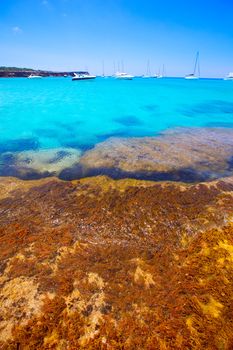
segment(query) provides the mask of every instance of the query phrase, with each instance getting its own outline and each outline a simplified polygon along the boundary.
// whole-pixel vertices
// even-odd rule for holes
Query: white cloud
[[[12,26],[12,31],[17,34],[22,32],[22,29],[18,26],[14,26],[13,28]]]
[[[49,4],[50,3],[46,0],[43,0],[41,3],[43,4],[41,5],[48,6]]]
[[[53,9],[53,7],[51,1],[47,0],[41,0],[41,4],[45,9],[49,10]]]

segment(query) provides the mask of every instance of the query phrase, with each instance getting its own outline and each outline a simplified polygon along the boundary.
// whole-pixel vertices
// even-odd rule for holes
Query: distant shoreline
[[[25,68],[0,66],[0,78],[20,78],[20,77],[24,78],[29,76],[30,74],[35,75],[39,75],[42,77],[56,77],[73,76],[74,73],[89,73],[86,71],[80,71],[76,70],[72,71],[53,71],[38,69]],[[198,80],[210,80],[208,79],[217,80],[221,80],[224,78],[220,77],[202,77]],[[163,78],[182,79],[185,77],[181,76],[167,76]],[[135,75],[135,78],[139,78],[143,76],[144,75]]]
[[[57,77],[72,76],[73,72],[54,72],[44,71],[32,70],[28,71],[24,70],[26,71],[0,71],[0,78],[20,78],[20,77],[24,78],[29,76],[30,74],[39,75],[42,77]]]

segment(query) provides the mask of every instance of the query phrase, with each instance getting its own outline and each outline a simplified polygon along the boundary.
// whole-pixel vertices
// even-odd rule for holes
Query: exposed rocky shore
[[[82,349],[136,349],[229,350],[233,348],[233,299],[233,178],[191,185],[165,182],[158,183],[134,180],[112,180],[106,177],[94,177],[75,181],[64,182],[55,178],[32,181],[25,181],[9,178],[0,178],[0,270],[0,349],[18,349],[22,350],[55,349],[65,350]]]

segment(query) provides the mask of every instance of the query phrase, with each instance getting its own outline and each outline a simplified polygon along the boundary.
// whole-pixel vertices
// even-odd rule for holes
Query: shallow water
[[[19,152],[55,149],[69,151],[74,149],[82,153],[112,136],[121,137],[136,137],[153,136],[175,127],[218,127],[233,128],[233,83],[229,81],[209,79],[203,79],[196,81],[188,81],[184,79],[167,78],[163,79],[148,79],[136,78],[131,81],[120,81],[110,78],[104,79],[98,78],[94,81],[80,81],[72,82],[70,78],[45,78],[38,80],[32,80],[21,78],[15,79],[0,79],[0,155],[8,155],[0,160],[3,167],[9,160],[9,151],[13,155]]]

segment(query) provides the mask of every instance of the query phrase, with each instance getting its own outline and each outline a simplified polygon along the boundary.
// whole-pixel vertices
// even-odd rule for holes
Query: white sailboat
[[[147,66],[146,74],[141,77],[143,78],[151,78],[150,62],[150,61],[148,59]]]
[[[158,73],[157,78],[163,78],[165,75],[165,67],[163,63],[162,74],[160,74],[160,69],[159,71],[159,75]]]
[[[223,79],[226,80],[232,80],[233,82],[233,72],[231,72]]]
[[[102,63],[102,78],[107,78],[109,77],[105,75],[105,64],[103,60]]]
[[[194,69],[193,73],[189,74],[185,76],[185,79],[193,80],[195,79],[199,79],[200,77],[200,69],[199,56],[199,52],[197,52],[196,57],[194,68]]]
[[[127,80],[131,80],[135,77],[132,75],[128,74],[124,72],[116,72],[114,76],[116,79]]]

